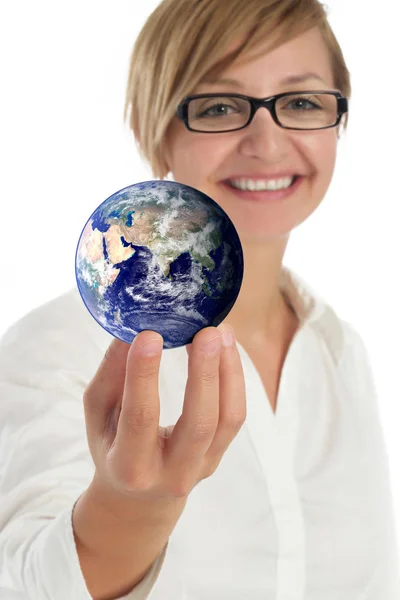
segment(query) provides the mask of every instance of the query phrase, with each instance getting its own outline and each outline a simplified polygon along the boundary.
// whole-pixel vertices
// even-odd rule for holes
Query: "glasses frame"
[[[344,114],[348,112],[348,99],[342,96],[340,92],[336,90],[319,90],[301,91],[297,90],[295,91],[282,93],[266,98],[257,98],[235,93],[229,93],[225,92],[193,95],[188,96],[179,104],[176,112],[176,116],[183,121],[186,127],[190,131],[204,133],[228,133],[243,129],[249,125],[253,119],[256,112],[259,108],[264,107],[269,111],[275,123],[280,127],[291,130],[308,131],[321,130],[336,127],[340,124],[341,119]],[[334,95],[337,99],[337,121],[332,125],[315,128],[300,128],[288,127],[280,123],[276,113],[276,102],[281,98],[288,95],[301,95],[304,94],[327,94]],[[188,113],[188,104],[192,99],[203,98],[221,97],[222,96],[245,99],[250,102],[251,108],[249,118],[246,124],[235,129],[206,131],[195,129],[189,126]]]

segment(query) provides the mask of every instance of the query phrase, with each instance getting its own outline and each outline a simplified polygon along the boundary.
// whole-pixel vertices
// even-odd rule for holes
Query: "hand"
[[[226,323],[217,327],[207,327],[198,332],[188,350],[188,373],[182,413],[168,438],[165,434],[165,428],[159,426],[160,406],[158,383],[163,337],[156,332],[148,330],[139,333],[131,345],[116,339],[112,341],[96,373],[84,393],[84,406],[88,443],[96,468],[95,479],[107,493],[120,498],[142,500],[147,503],[186,498],[198,482],[214,473],[229,445],[237,434],[246,418],[245,382],[240,356],[235,343],[230,347],[221,346],[221,330],[234,331]],[[150,340],[158,341],[158,350],[145,354],[150,348]]]

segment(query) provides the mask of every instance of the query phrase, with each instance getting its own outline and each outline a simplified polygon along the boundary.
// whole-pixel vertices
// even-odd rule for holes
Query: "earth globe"
[[[144,330],[152,330],[162,335],[164,349],[174,348],[191,343],[196,333],[204,327],[217,326],[225,319],[236,301],[243,279],[243,252],[237,231],[225,211],[209,196],[193,187],[168,180],[150,180],[128,186],[111,195],[91,214],[80,235],[75,256],[75,272],[78,289],[86,308],[99,325],[116,338],[130,344],[138,333]]]

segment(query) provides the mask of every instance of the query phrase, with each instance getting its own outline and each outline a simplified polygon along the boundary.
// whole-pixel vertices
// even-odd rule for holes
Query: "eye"
[[[212,116],[222,116],[228,114],[229,109],[238,112],[236,108],[230,105],[221,103],[217,103],[198,113],[197,116],[198,118]]]
[[[323,106],[321,106],[316,103],[311,101],[309,97],[305,96],[299,96],[294,98],[293,98],[289,101],[285,107],[286,108],[287,107],[295,104],[300,105],[297,109],[302,110],[313,110],[311,109],[321,110]]]

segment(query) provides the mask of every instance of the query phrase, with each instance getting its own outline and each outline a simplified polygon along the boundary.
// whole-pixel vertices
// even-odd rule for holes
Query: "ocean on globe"
[[[130,344],[138,333],[144,330],[152,330],[162,335],[165,349],[174,348],[191,343],[196,333],[203,328],[218,325],[225,319],[236,301],[242,282],[244,265],[242,248],[236,229],[226,213],[213,199],[195,188],[169,180],[151,180],[128,186],[110,196],[93,212],[83,229],[78,242],[75,259],[75,271],[78,290],[86,307],[95,320],[111,335]]]

